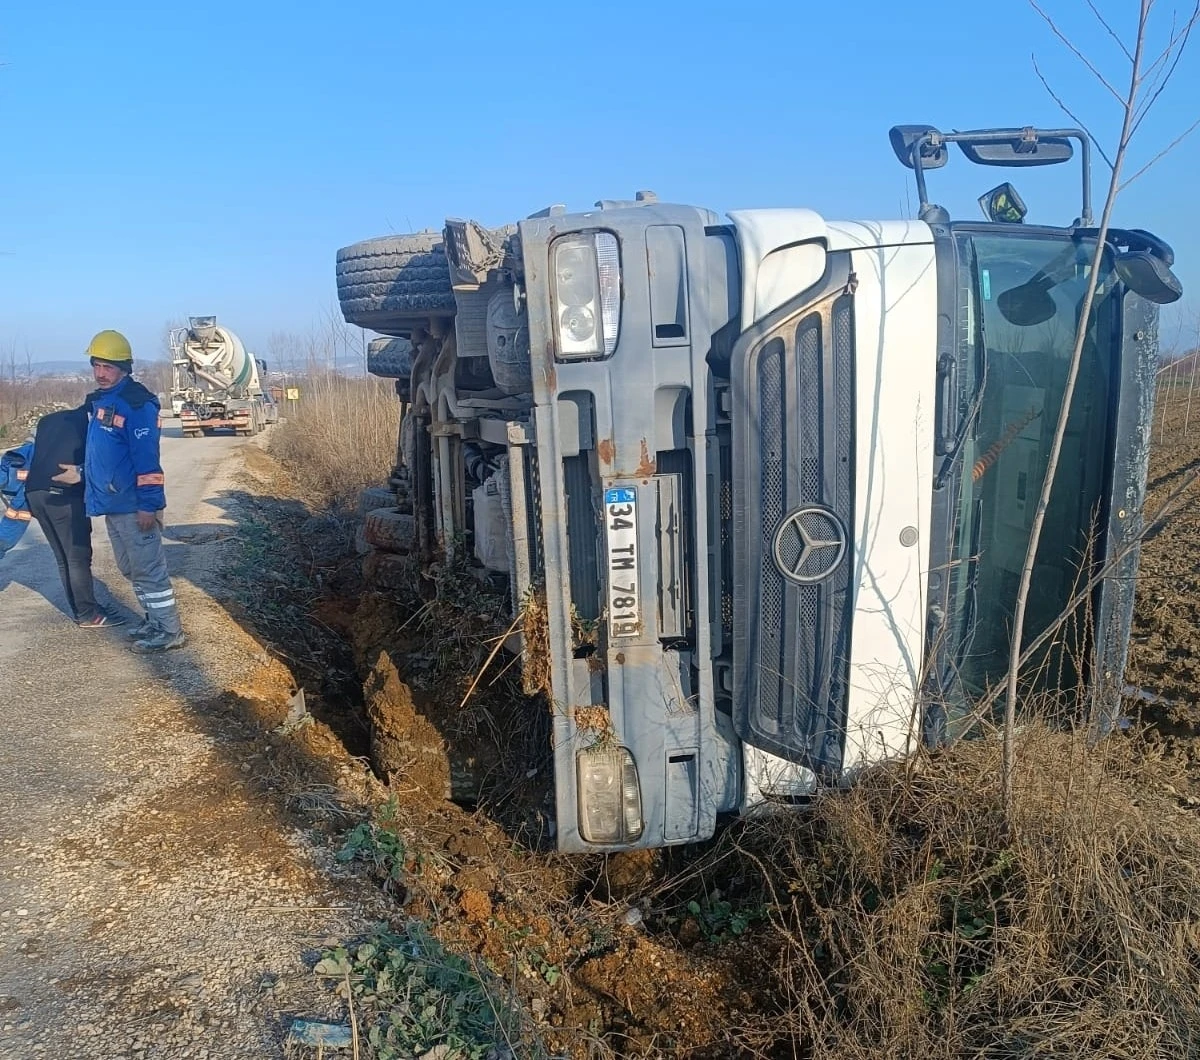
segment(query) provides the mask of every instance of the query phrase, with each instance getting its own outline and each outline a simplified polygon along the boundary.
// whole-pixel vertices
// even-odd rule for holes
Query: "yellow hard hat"
[[[129,341],[120,333],[114,330],[103,330],[93,337],[87,349],[87,357],[111,362],[132,361],[132,351]]]

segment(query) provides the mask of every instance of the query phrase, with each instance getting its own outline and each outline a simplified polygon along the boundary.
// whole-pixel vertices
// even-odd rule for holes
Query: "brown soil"
[[[305,616],[306,673],[319,674],[330,650],[342,667],[347,643],[362,696],[316,696],[325,740],[356,732],[379,775],[388,778],[396,809],[392,824],[406,851],[402,886],[388,885],[405,913],[427,919],[446,946],[485,959],[537,1014],[547,1049],[570,1057],[750,1057],[827,1055],[813,1039],[815,1022],[830,1019],[851,964],[837,971],[829,936],[839,930],[821,901],[832,901],[839,870],[827,820],[759,847],[725,835],[705,848],[612,858],[559,856],[548,852],[549,771],[536,750],[548,744],[548,709],[543,698],[527,696],[506,652],[491,657],[502,609],[488,588],[455,571],[434,572],[439,584],[378,593],[358,582],[358,568],[345,562],[352,538],[341,531],[298,541],[295,493],[286,475],[261,453],[254,469],[262,518],[279,532],[292,558],[317,555],[324,574],[320,591],[292,584],[282,596],[299,603]],[[1144,549],[1129,679],[1170,703],[1141,704],[1140,713],[1162,736],[1163,786],[1185,807],[1199,790],[1176,766],[1200,768],[1200,712],[1193,692],[1200,669],[1200,497],[1193,496]],[[1158,447],[1153,454],[1151,506],[1179,481],[1181,470],[1200,466],[1200,435]],[[798,1017],[796,976],[829,977],[831,995]],[[854,879],[835,907],[867,900],[880,883]],[[285,629],[259,613],[258,633],[295,651]],[[914,986],[917,1007],[931,1002]],[[886,842],[909,843],[908,831]]]
[[[1163,526],[1153,530],[1142,548],[1136,606],[1127,679],[1148,697],[1129,702],[1129,711],[1161,734],[1165,757],[1188,769],[1190,796],[1200,796],[1200,661],[1200,484],[1187,485],[1200,470],[1200,402],[1192,411],[1185,433],[1186,388],[1173,398],[1168,397],[1156,416],[1149,476],[1147,513],[1151,518],[1175,491],[1184,488]],[[1166,403],[1166,419],[1161,417]]]
[[[364,684],[367,716],[371,729],[371,755],[373,764],[380,775],[413,785],[422,796],[437,800],[450,796],[450,770],[443,740],[429,720],[416,711],[410,690],[402,683],[390,658],[381,651]]]
[[[406,850],[403,884],[378,876],[407,914],[428,919],[445,945],[482,958],[536,1007],[547,1049],[584,1058],[600,1045],[616,1056],[732,1056],[726,1030],[732,1012],[753,1007],[753,983],[761,979],[762,946],[746,946],[744,968],[739,945],[707,939],[690,916],[673,913],[685,898],[661,894],[667,867],[659,854],[566,858],[549,852],[548,707],[541,696],[527,697],[511,655],[494,649],[502,601],[491,589],[456,571],[434,572],[440,583],[409,594],[368,590],[332,554],[351,540],[330,517],[325,532],[299,541],[296,487],[267,455],[252,449],[253,518],[273,528],[273,569],[315,553],[328,575],[320,593],[306,583],[278,584],[274,606],[247,600],[245,619],[263,639],[279,648],[307,690],[310,708],[324,723],[292,734],[355,732],[360,717],[373,733],[363,746],[379,776],[387,779],[397,807],[393,827]],[[362,695],[338,700],[320,690],[321,649],[336,650],[349,644]],[[287,701],[277,692],[244,700],[266,728],[280,724]],[[300,635],[284,618],[300,609],[312,626]]]

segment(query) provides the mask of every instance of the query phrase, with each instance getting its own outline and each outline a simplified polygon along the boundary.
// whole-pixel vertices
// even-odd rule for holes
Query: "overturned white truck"
[[[805,796],[871,762],[955,735],[983,694],[1006,673],[1014,598],[1062,396],[1097,237],[1089,202],[1088,140],[1076,130],[1002,129],[944,135],[925,125],[892,129],[896,157],[917,173],[919,220],[832,222],[807,209],[740,210],[723,219],[706,209],[662,203],[649,193],[575,214],[556,206],[500,230],[452,219],[441,233],[372,239],[338,251],[337,282],[345,319],[379,333],[371,354],[376,373],[393,376],[407,409],[394,485],[412,517],[412,552],[427,561],[458,549],[508,580],[514,609],[531,592],[546,593],[558,847],[568,851],[610,851],[693,842],[712,835],[718,815]],[[1045,643],[1029,667],[1030,683],[1087,689],[1101,727],[1117,710],[1129,635],[1157,347],[1157,305],[1180,297],[1170,246],[1143,230],[1112,230],[1107,240],[1060,469],[1036,563],[1025,638],[1031,644],[1065,612],[1088,616]],[[1065,228],[1026,225],[1019,193],[1007,182],[981,198],[987,222],[957,221],[927,200],[925,172],[945,164],[952,143],[973,163],[1016,168],[1082,158],[1081,216]]]

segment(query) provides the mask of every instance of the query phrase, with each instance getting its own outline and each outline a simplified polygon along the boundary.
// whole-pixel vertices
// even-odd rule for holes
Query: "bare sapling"
[[[1105,253],[1105,247],[1113,211],[1121,191],[1143,174],[1200,124],[1199,118],[1129,178],[1122,179],[1129,148],[1140,126],[1171,79],[1200,14],[1199,2],[1180,25],[1174,21],[1165,46],[1153,60],[1147,57],[1149,26],[1156,0],[1140,0],[1132,48],[1125,44],[1090,0],[1087,5],[1121,49],[1128,63],[1128,83],[1123,93],[1089,60],[1036,1],[1031,4],[1065,46],[1079,59],[1117,102],[1122,118],[1120,131],[1111,157],[1097,144],[1111,171],[1095,242],[1095,249],[1080,310],[1066,383],[1051,443],[1047,467],[1035,511],[1016,596],[1011,637],[1003,727],[1002,794],[1006,820],[1012,827],[1016,716],[1024,626],[1035,561],[1060,459]],[[1069,116],[1078,121],[1042,76],[1034,59],[1035,69],[1055,100]]]

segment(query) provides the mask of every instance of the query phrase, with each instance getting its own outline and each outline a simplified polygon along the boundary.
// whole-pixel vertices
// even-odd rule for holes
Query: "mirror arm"
[[[1065,129],[1047,130],[1028,127],[1021,130],[984,130],[968,132],[943,133],[933,129],[914,139],[909,148],[912,169],[915,175],[921,212],[944,213],[940,208],[930,208],[924,169],[924,150],[928,147],[939,149],[950,143],[967,144],[998,144],[1012,141],[1014,134],[1018,134],[1023,142],[1036,143],[1038,138],[1075,140],[1080,146],[1082,175],[1082,207],[1079,228],[1091,228],[1094,224],[1091,189],[1091,145],[1089,136],[1081,129]],[[910,127],[896,127],[892,129],[894,149],[899,154],[899,148],[895,146],[898,135]],[[1000,161],[986,164],[1005,164]]]
[[[914,141],[911,148],[913,165],[919,200],[919,208],[922,210],[929,205],[925,175],[923,165],[923,150],[928,145],[934,145],[934,139],[936,134],[931,132]]]
[[[1076,140],[1079,144],[1081,151],[1082,183],[1082,196],[1081,227],[1087,228],[1094,226],[1091,191],[1091,162],[1090,139],[1081,129],[1056,129],[1050,130],[1038,129],[1034,131],[1038,137]],[[954,134],[942,134],[939,140],[944,143],[959,142],[1002,142],[1012,136],[971,133]],[[921,142],[932,139],[928,137]]]
[[[1065,133],[1065,137],[1075,139],[1079,142],[1081,150],[1082,176],[1082,208],[1081,221],[1084,226],[1090,226],[1094,224],[1091,199],[1091,173],[1090,140],[1086,133],[1079,130],[1071,130]]]

